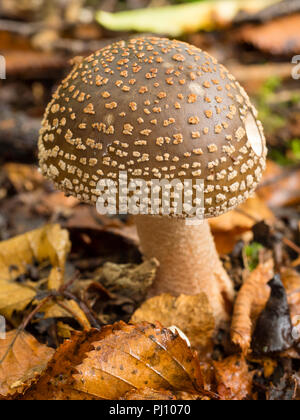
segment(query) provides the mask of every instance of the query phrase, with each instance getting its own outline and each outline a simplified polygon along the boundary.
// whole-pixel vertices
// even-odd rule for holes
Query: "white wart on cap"
[[[205,184],[205,217],[212,217],[220,215],[242,203],[253,193],[261,180],[266,161],[267,147],[261,123],[257,119],[257,113],[245,91],[227,69],[205,52],[185,43],[166,39],[147,37],[118,42],[99,51],[77,64],[58,89],[47,108],[39,141],[39,159],[43,174],[55,182],[58,188],[84,202],[96,202],[99,194],[96,187],[99,180],[107,178],[117,182],[121,171],[127,171],[129,178],[146,180],[203,179]]]

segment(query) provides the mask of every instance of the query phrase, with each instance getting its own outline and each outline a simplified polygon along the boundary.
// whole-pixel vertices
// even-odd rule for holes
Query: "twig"
[[[93,327],[99,330],[101,329],[101,326],[97,319],[96,319],[92,313],[92,311],[86,303],[79,299],[74,295],[68,291],[66,291],[62,294],[66,297],[75,301],[80,307],[87,317],[89,321]]]
[[[84,325],[76,313],[70,308],[63,303],[58,301],[59,302],[56,302],[57,305],[69,313],[79,324],[79,326],[80,324],[85,331],[86,329],[86,325]]]
[[[289,239],[284,237],[283,239],[283,243],[287,246],[293,250],[299,255],[300,255],[300,247],[290,240]]]

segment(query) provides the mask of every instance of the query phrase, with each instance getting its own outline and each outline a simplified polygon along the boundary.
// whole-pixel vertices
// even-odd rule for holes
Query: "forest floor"
[[[131,33],[109,31],[93,21],[93,1],[84,12],[85,19],[81,19],[82,1],[75,2],[78,8],[63,8],[58,0],[55,9],[39,10],[29,4],[25,10],[16,1],[6,0],[0,8],[0,52],[6,58],[7,78],[0,82],[0,315],[6,319],[7,336],[0,343],[0,399],[76,398],[81,399],[182,399],[281,400],[300,399],[300,85],[292,59],[300,50],[300,12],[285,16],[272,16],[257,25],[248,21],[207,32],[199,32],[182,35],[181,39],[208,51],[226,65],[246,89],[257,106],[265,128],[269,151],[268,166],[264,179],[255,196],[237,210],[210,222],[219,253],[235,285],[236,300],[230,309],[231,319],[220,331],[215,331],[213,314],[201,296],[174,298],[168,295],[146,300],[147,290],[154,280],[157,267],[155,261],[143,261],[136,229],[131,218],[110,218],[98,215],[96,209],[61,194],[39,173],[37,163],[37,142],[42,116],[56,86],[71,68],[71,59],[75,56],[85,56],[117,39],[131,37]],[[149,373],[153,357],[149,335],[165,345],[157,368],[164,380],[160,382]],[[109,11],[148,6],[147,0],[116,1],[102,2],[104,9]],[[190,350],[184,340],[171,342],[175,338],[159,325],[142,324],[143,321],[160,322],[165,328],[175,324],[185,333],[197,355]],[[100,346],[102,376],[97,383],[97,393],[90,378],[93,365],[93,350]],[[137,365],[122,352],[122,345],[141,353],[144,364]],[[264,338],[269,329],[289,333],[292,327],[292,338],[275,333],[267,344]],[[187,378],[181,388],[172,382],[177,374]],[[115,376],[111,370],[114,363],[121,364],[122,372]],[[184,372],[178,372],[174,362],[183,359]],[[138,377],[136,386],[124,385],[135,381],[131,378],[132,368]],[[48,366],[65,379],[56,382]],[[74,372],[86,380],[69,380]],[[48,387],[49,377],[57,388],[56,392]],[[105,347],[115,350],[105,358]],[[242,313],[236,310],[238,304],[244,308]],[[276,273],[276,281],[267,285]],[[165,373],[167,362],[170,373]]]

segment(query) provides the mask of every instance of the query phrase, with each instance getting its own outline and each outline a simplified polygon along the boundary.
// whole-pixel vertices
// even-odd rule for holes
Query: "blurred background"
[[[239,239],[261,221],[275,217],[283,234],[292,244],[293,258],[299,256],[300,154],[300,52],[300,0],[294,0],[201,0],[0,0],[0,54],[6,59],[6,80],[0,80],[0,241],[51,222],[60,222],[72,232],[82,229],[93,231],[109,227],[121,231],[126,237],[135,238],[135,234],[129,222],[107,220],[95,214],[94,209],[84,206],[54,190],[52,185],[43,180],[37,169],[37,141],[42,115],[54,89],[71,67],[72,59],[77,56],[85,56],[116,39],[127,38],[139,33],[153,33],[186,41],[208,51],[226,65],[245,87],[258,107],[266,131],[269,148],[268,169],[263,183],[254,199],[239,214],[244,213],[244,219],[232,218],[213,222],[213,229],[218,241],[219,250],[222,254],[231,253]]]

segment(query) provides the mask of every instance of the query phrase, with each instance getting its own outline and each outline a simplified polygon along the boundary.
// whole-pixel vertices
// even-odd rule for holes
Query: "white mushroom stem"
[[[202,292],[206,293],[215,316],[217,325],[229,318],[226,309],[226,303],[231,302],[234,296],[233,284],[226,272],[219,258],[211,231],[207,221],[199,225],[188,226],[184,219],[148,216],[136,216],[136,222],[141,243],[141,249],[145,258],[155,258],[161,263],[156,280],[150,295],[159,295],[163,293],[169,293],[176,296],[181,294],[194,295]]]

